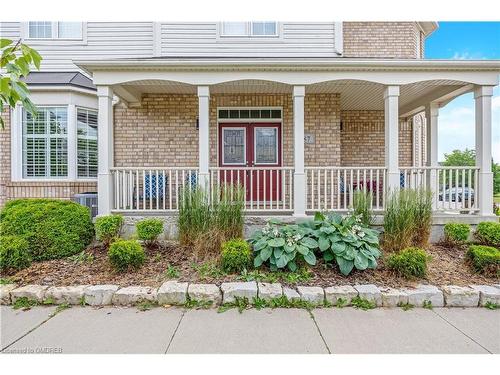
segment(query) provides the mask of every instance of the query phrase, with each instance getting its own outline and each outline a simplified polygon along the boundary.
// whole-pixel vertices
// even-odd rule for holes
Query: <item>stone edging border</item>
[[[440,288],[432,285],[421,284],[414,288],[380,288],[373,284],[336,286],[324,288],[316,286],[299,286],[295,289],[284,287],[280,283],[232,282],[222,283],[220,288],[214,284],[192,284],[172,280],[163,283],[158,289],[140,286],[130,286],[121,288],[116,285],[86,285],[55,287],[36,285],[26,285],[18,288],[15,284],[0,285],[0,297],[2,305],[14,304],[16,300],[23,297],[41,304],[49,300],[53,304],[103,306],[107,305],[130,306],[145,302],[156,303],[160,305],[184,305],[189,301],[208,302],[215,306],[234,302],[239,298],[247,298],[251,303],[254,297],[266,301],[284,296],[290,301],[301,301],[313,306],[337,305],[350,306],[353,298],[358,297],[369,301],[377,307],[402,307],[409,304],[415,307],[476,307],[491,304],[500,305],[500,284],[490,285],[472,285],[465,287],[451,285]]]

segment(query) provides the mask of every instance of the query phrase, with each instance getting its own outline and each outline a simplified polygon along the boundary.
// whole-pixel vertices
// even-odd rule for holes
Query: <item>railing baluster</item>
[[[340,169],[337,169],[337,205],[337,209],[339,209],[340,211],[341,205],[341,180]]]

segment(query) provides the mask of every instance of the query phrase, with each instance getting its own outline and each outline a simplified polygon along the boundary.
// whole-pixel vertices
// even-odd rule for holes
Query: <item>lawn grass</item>
[[[495,196],[494,194],[494,202],[496,203],[500,203],[500,194],[496,194]]]

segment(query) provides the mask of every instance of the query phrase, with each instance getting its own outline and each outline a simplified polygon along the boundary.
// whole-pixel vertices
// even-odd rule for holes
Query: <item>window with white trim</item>
[[[223,22],[221,30],[221,36],[242,37],[271,37],[278,36],[278,27],[277,22],[269,22]]]
[[[98,160],[97,125],[97,111],[80,108],[77,108],[77,178],[93,178],[97,177]]]
[[[39,107],[36,116],[23,109],[22,123],[23,135],[23,177],[28,178],[60,178],[68,176],[68,155],[67,132],[68,119],[66,107]]]
[[[28,24],[28,38],[33,39],[60,39],[79,40],[83,38],[82,26],[82,22],[58,22],[36,21],[30,21]]]

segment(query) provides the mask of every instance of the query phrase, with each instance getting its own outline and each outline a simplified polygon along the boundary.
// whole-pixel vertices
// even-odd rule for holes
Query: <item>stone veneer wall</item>
[[[0,208],[4,205],[7,200],[18,198],[56,198],[69,199],[75,194],[85,192],[94,191],[98,190],[95,182],[53,182],[33,181],[11,182],[11,138],[10,134],[11,124],[10,110],[6,109],[2,115],[5,122],[5,129],[0,130]]]
[[[387,58],[394,58],[411,59],[420,58],[417,54],[417,43],[419,43],[419,35],[420,31],[416,22],[343,22],[343,57],[350,57]]]
[[[341,111],[342,124],[341,137],[341,162],[343,166],[385,166],[385,158],[384,111],[368,110],[364,111]],[[407,122],[401,122],[399,130],[399,162],[401,166],[411,166],[413,157],[412,152],[413,145],[411,124]]]

